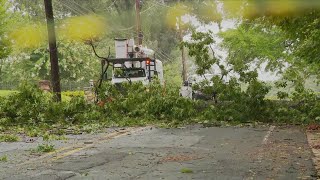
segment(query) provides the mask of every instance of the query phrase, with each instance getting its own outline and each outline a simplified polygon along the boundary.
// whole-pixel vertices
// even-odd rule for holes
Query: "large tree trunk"
[[[51,82],[53,90],[54,95],[53,97],[56,102],[60,102],[61,100],[61,96],[60,79],[59,74],[58,55],[56,41],[55,29],[53,13],[52,4],[52,0],[44,0],[46,14],[47,24],[48,33],[49,45],[50,54],[51,74]]]

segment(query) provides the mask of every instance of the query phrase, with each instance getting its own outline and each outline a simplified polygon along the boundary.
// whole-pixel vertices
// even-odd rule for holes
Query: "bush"
[[[8,96],[7,98],[3,98],[3,100],[0,106],[2,114],[1,113],[2,118],[7,118],[10,120],[9,122],[17,124],[24,123],[38,123],[44,121],[43,117],[43,113],[46,109],[48,107],[49,95],[43,92],[34,85],[29,83],[23,83],[18,87],[18,92]]]
[[[37,125],[45,123],[50,124],[61,122],[73,122],[75,118],[78,114],[82,113],[88,110],[87,105],[83,97],[76,96],[72,98],[67,102],[61,102],[57,103],[52,100],[52,94],[43,91],[38,88],[35,84],[29,83],[24,83],[19,86],[17,93],[8,96],[1,99],[2,103],[0,105],[0,119],[4,119],[7,121],[1,121],[2,123],[7,125],[11,124],[18,125]]]
[[[43,134],[54,125],[57,127],[69,127],[74,125],[78,125],[87,132],[106,126],[121,126],[144,125],[154,123],[161,125],[176,126],[180,124],[202,122],[215,123],[223,121],[230,123],[241,123],[258,121],[265,122],[287,122],[296,124],[300,124],[320,121],[320,104],[317,99],[317,97],[310,92],[306,90],[294,93],[291,101],[274,101],[266,100],[265,96],[270,89],[266,84],[256,81],[251,81],[246,91],[242,91],[239,84],[233,80],[227,84],[221,84],[218,103],[190,100],[179,96],[179,89],[176,87],[162,87],[158,81],[144,87],[141,83],[125,83],[120,86],[106,83],[98,90],[99,105],[89,104],[85,101],[83,96],[77,96],[71,97],[69,101],[61,102],[57,103],[52,101],[52,95],[38,89],[36,85],[25,83],[20,86],[17,92],[6,97],[1,97],[0,112],[0,126],[14,126],[23,127],[32,136],[38,136]],[[59,129],[59,134],[64,134],[66,129]]]
[[[157,83],[152,84],[148,86],[144,86],[140,83],[136,83],[131,85],[129,83],[125,83],[121,87],[117,87],[113,85],[109,84],[105,84],[104,88],[100,91],[100,99],[106,101],[103,106],[105,113],[111,116],[118,115],[116,116],[125,117],[151,119],[166,119],[173,120],[171,119],[181,120],[193,118],[196,113],[194,107],[195,103],[193,101],[180,97],[178,91],[170,88],[166,88]]]

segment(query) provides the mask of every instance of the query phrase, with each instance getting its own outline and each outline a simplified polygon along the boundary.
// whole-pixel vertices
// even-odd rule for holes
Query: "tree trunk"
[[[53,90],[54,96],[53,95],[54,101],[59,102],[61,101],[61,92],[60,81],[59,72],[58,55],[56,42],[55,27],[53,13],[52,4],[52,0],[44,0],[46,15],[49,44],[50,55],[51,73],[51,82]]]

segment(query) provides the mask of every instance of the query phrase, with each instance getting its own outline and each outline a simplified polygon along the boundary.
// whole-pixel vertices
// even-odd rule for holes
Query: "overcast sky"
[[[204,25],[199,22],[196,18],[188,16],[184,17],[184,20],[191,22],[196,28],[197,26],[197,31],[205,32],[212,31],[214,35],[214,39],[216,42],[212,46],[217,56],[221,56],[223,61],[227,58],[227,54],[228,52],[220,47],[219,44],[224,40],[221,38],[217,36],[219,35],[217,35],[220,31],[217,23],[213,23],[209,25]],[[275,73],[277,72],[269,72],[265,71],[265,66],[266,68],[267,63],[262,63],[260,67],[258,69],[259,79],[265,81],[274,81],[279,79],[280,77]],[[235,20],[230,19],[226,19],[221,21],[221,31],[226,31],[230,29],[235,29],[237,25]],[[194,74],[195,67],[190,67],[190,75]],[[218,69],[218,67],[213,67],[214,74],[215,73],[220,73]],[[185,36],[184,40],[189,40],[191,39],[190,34],[189,34]],[[251,69],[255,69],[258,67],[254,64],[252,64]]]

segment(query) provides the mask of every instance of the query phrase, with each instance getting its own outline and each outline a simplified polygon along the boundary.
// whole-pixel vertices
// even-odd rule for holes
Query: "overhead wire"
[[[57,1],[59,2],[64,6],[78,15],[84,15],[88,13],[89,12],[93,12],[95,15],[96,13],[94,12],[89,10],[82,7],[81,5],[74,1]],[[117,32],[121,31],[122,34],[128,35],[134,38],[137,38],[136,32],[132,29],[136,26],[135,25],[128,28],[120,29],[115,29],[111,31]],[[151,48],[156,50],[157,53],[156,53],[160,58],[168,61],[171,62],[175,59],[163,51],[158,48],[154,46],[150,46]],[[142,12],[143,13],[147,12],[153,9],[156,5],[154,5],[150,7]],[[109,9],[115,4],[116,0],[114,0],[110,6],[107,8]],[[156,4],[161,5],[166,7],[170,7],[157,2],[156,3]],[[147,35],[152,36],[150,35],[152,34],[147,32]],[[146,38],[145,39],[146,41],[150,41]],[[72,6],[72,4],[76,5],[77,6]],[[69,3],[66,3],[67,2]],[[84,11],[85,10],[87,11]]]
[[[71,6],[69,6],[71,5],[66,3],[69,1],[65,1],[62,0],[58,1],[61,5],[66,7],[66,8],[70,10],[74,13],[78,15],[83,15],[86,14],[78,10]]]
[[[154,46],[150,46],[150,43],[149,46],[150,47],[155,50],[156,50],[158,54],[159,54],[166,59],[172,61],[175,59],[169,55],[162,50],[161,50],[158,48]],[[144,36],[145,41],[149,41],[149,39],[148,39],[145,37]],[[149,35],[151,35],[150,32]]]
[[[116,0],[114,0],[110,6],[108,6],[107,10],[110,11],[110,8],[114,5],[115,5]]]
[[[152,6],[151,6],[147,9],[141,12],[141,14],[142,14],[150,10],[152,10],[152,8],[153,8],[157,5],[155,4]]]
[[[158,55],[162,57],[164,59],[170,62],[174,61],[174,58],[171,58],[167,56],[167,54],[157,48],[153,47],[151,48],[154,49],[155,49]]]
[[[86,7],[82,6],[78,3],[73,0],[70,0],[67,2],[72,3],[80,8],[80,9],[85,10],[88,12],[86,13],[91,13],[91,12],[95,14],[95,12],[94,11],[89,9]]]
[[[70,1],[66,1],[68,2],[70,6],[74,7],[76,9],[82,13],[80,14],[88,14],[93,13],[91,14],[96,14],[94,11],[84,7],[85,6],[80,5],[79,3],[74,1],[74,0]]]
[[[155,1],[155,3],[164,7],[170,8],[170,6],[160,3],[157,1]]]

